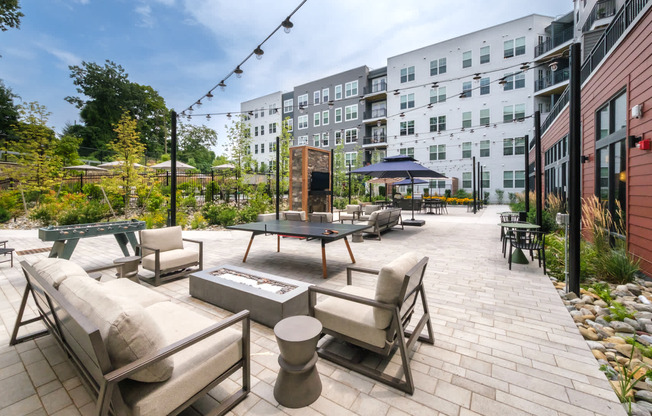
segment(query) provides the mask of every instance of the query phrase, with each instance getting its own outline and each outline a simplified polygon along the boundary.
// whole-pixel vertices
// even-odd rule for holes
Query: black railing
[[[539,91],[558,84],[568,80],[569,78],[569,68],[559,69],[551,73],[551,75],[543,79],[535,80],[535,92]]]
[[[383,92],[387,91],[387,83],[388,82],[384,81],[379,82],[381,83],[373,84],[369,87],[365,87],[364,90],[364,94],[376,93]]]
[[[591,30],[594,22],[597,20],[603,19],[612,16],[616,14],[616,0],[599,0],[594,6],[592,10],[589,14],[582,28],[582,33],[584,33]]]
[[[628,0],[618,12],[595,45],[589,55],[585,60],[581,69],[581,83],[584,83],[593,72],[600,64],[607,54],[620,39],[626,30],[634,21],[650,0]],[[544,121],[541,126],[541,134],[544,134],[547,129],[551,126],[555,119],[561,112],[568,102],[569,99],[568,88],[566,88]]]
[[[551,37],[548,38],[543,42],[535,46],[534,54],[536,58],[537,57],[546,53],[560,45],[567,42],[573,38],[573,26],[569,26],[569,27],[565,29],[558,33],[556,33]]]
[[[387,109],[385,108],[380,108],[382,109],[377,109],[365,112],[364,115],[364,119],[373,119],[377,118],[386,117],[387,115]]]
[[[369,136],[365,136],[363,139],[363,145],[378,144],[382,144],[387,142],[385,134],[379,134],[377,135]]]

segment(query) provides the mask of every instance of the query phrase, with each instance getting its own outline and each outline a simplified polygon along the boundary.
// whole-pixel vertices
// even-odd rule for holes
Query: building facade
[[[275,149],[276,137],[281,133],[282,111],[282,98],[283,94],[279,91],[241,103],[241,112],[245,117],[245,121],[248,125],[252,142],[250,151],[255,165],[255,171],[264,172],[268,171],[270,166],[273,166],[275,159]]]

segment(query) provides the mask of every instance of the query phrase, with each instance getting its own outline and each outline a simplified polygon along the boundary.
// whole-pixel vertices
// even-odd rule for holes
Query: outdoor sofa
[[[401,212],[401,208],[387,208],[389,209],[374,211],[372,212],[367,223],[369,226],[374,228],[368,233],[376,234],[379,240],[381,240],[381,233],[391,229],[396,226],[401,226],[401,229],[405,229],[402,222]]]
[[[40,319],[71,360],[85,385],[96,401],[95,415],[155,416],[179,413],[231,375],[242,369],[242,377],[237,378],[242,387],[214,409],[217,414],[224,414],[245,398],[250,390],[249,312],[245,310],[221,321],[216,321],[196,312],[189,306],[172,302],[165,296],[127,279],[119,279],[103,282],[95,281],[78,265],[68,260],[48,257],[32,264],[21,262],[27,281],[27,285],[11,340],[11,346],[35,336],[17,337],[19,327]],[[22,322],[22,315],[31,292],[39,312],[39,317]]]

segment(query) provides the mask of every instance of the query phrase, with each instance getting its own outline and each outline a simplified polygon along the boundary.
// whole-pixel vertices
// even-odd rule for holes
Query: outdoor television
[[[315,191],[321,191],[325,190],[329,188],[329,184],[330,174],[326,172],[313,171],[312,173],[310,186],[310,190]]]

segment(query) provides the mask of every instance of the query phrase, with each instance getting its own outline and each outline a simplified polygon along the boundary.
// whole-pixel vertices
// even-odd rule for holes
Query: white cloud
[[[155,20],[152,14],[152,10],[150,6],[146,4],[142,4],[135,7],[135,11],[140,17],[140,26],[150,28],[154,26]]]

